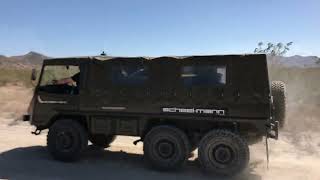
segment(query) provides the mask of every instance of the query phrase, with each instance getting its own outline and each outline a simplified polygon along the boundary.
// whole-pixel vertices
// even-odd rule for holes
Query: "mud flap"
[[[269,124],[266,129],[265,143],[266,151],[267,167],[268,170],[269,168],[269,151],[268,138],[272,138],[277,140],[278,138],[279,122],[277,121],[274,122]]]

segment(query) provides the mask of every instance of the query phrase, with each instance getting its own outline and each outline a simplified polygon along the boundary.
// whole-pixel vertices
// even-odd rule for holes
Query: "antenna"
[[[99,55],[103,56],[106,56],[106,54],[103,50],[102,53]]]

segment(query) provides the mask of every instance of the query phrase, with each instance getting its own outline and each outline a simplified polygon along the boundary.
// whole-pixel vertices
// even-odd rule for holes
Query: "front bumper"
[[[22,120],[25,121],[30,121],[31,117],[30,115],[23,115]]]

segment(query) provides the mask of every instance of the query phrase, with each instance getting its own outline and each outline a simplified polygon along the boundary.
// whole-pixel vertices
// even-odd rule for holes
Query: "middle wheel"
[[[115,140],[116,136],[114,135],[107,135],[109,136],[102,134],[90,134],[89,137],[89,139],[93,145],[101,148],[105,148],[109,147],[111,143]]]
[[[143,149],[144,151],[144,155],[147,161],[154,167],[161,170],[170,170],[179,168],[183,166],[187,160],[190,152],[190,146],[188,138],[184,132],[177,128],[170,126],[163,125],[152,128],[147,134],[144,139],[144,145]]]

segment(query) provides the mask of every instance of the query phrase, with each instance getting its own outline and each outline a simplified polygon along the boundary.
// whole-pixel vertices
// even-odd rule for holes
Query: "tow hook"
[[[135,145],[137,145],[138,142],[142,142],[142,139],[137,139],[139,140],[136,140],[132,143]]]
[[[41,130],[37,129],[32,132],[31,133],[31,134],[38,135],[41,133]]]

